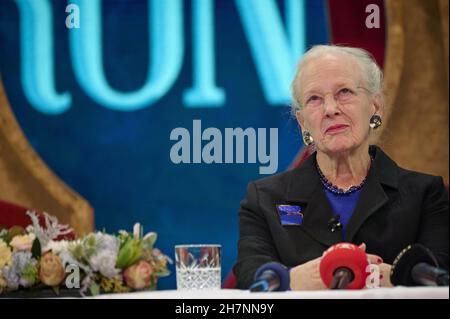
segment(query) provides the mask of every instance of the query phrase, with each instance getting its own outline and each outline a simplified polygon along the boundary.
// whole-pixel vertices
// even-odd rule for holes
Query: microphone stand
[[[335,272],[333,276],[333,278],[330,284],[330,289],[346,289],[348,285],[352,282],[353,278],[353,276],[350,270],[346,268],[338,268]]]

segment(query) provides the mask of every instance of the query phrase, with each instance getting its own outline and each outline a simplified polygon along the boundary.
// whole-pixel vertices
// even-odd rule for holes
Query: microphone
[[[289,271],[286,267],[279,263],[275,262],[271,262],[265,264],[258,268],[255,274],[255,280],[253,284],[249,288],[251,292],[262,292],[281,291],[285,291],[290,289],[290,278]]]
[[[365,286],[367,278],[369,274],[366,270],[369,263],[365,251],[360,248],[356,245],[349,243],[341,243],[331,246],[324,254],[319,265],[321,278],[325,285],[331,289],[361,289]]]
[[[337,214],[331,218],[328,222],[328,227],[331,232],[336,232],[337,230],[341,230],[343,226],[342,225],[340,221],[340,216],[341,215]]]
[[[391,270],[391,281],[394,285],[411,286],[449,286],[449,272],[439,267],[437,260],[432,251],[420,244],[414,244],[407,247],[397,256],[393,263]]]

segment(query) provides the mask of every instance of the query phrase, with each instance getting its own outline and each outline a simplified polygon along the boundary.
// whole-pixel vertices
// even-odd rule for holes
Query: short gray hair
[[[362,75],[368,90],[374,95],[377,94],[383,94],[383,74],[372,55],[366,50],[359,48],[331,45],[315,45],[305,53],[298,65],[296,74],[291,86],[292,102],[293,102],[292,109],[293,112],[301,108],[300,97],[300,86],[298,82],[300,78],[301,73],[306,65],[311,61],[326,54],[345,54],[355,58],[361,69]]]

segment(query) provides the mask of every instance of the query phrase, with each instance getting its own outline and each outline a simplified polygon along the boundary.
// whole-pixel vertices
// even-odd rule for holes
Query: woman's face
[[[314,140],[318,150],[331,155],[348,152],[368,143],[370,118],[375,113],[381,116],[382,106],[379,98],[374,98],[368,90],[362,76],[361,68],[353,57],[345,55],[324,55],[307,64],[300,75],[300,100],[302,107],[296,114],[303,131],[309,131]]]

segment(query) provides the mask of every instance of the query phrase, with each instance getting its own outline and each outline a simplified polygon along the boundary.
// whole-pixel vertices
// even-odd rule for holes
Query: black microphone
[[[412,268],[411,274],[414,281],[424,286],[449,286],[449,273],[441,268],[431,266],[425,263],[420,263]]]
[[[331,232],[335,232],[342,229],[343,227],[342,223],[340,221],[340,216],[341,215],[337,214],[331,218],[328,222],[328,227]]]
[[[343,267],[337,269],[334,273],[333,278],[330,284],[329,288],[332,289],[346,289],[349,285],[354,279],[354,275],[352,271],[350,269]]]
[[[391,281],[394,285],[411,286],[449,286],[449,272],[441,268],[440,269],[436,258],[430,250],[421,244],[414,244],[407,247],[397,256],[393,263],[391,271]]]
[[[285,291],[290,289],[290,279],[289,270],[284,266],[279,263],[275,262],[270,262],[272,263],[267,263],[258,268],[255,274],[255,279],[254,283],[250,286],[249,290],[252,292],[260,292],[281,291]]]

